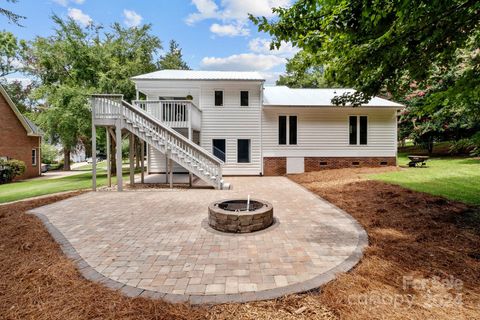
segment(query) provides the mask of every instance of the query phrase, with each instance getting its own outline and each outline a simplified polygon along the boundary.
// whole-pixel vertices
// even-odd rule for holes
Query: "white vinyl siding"
[[[226,160],[223,169],[223,175],[258,175],[261,171],[261,123],[260,119],[261,115],[260,92],[261,85],[257,82],[240,82],[225,81],[219,82],[206,83],[201,90],[202,127],[201,138],[201,146],[208,150],[212,150],[212,139],[226,139]],[[237,139],[250,139],[250,163],[237,163]],[[214,107],[214,91],[219,89],[221,82],[224,93],[223,108]],[[249,91],[248,103],[248,107],[240,106],[240,91]]]
[[[261,160],[261,102],[260,104],[262,86],[260,81],[180,81],[146,80],[137,82],[137,89],[147,95],[147,99],[156,99],[160,96],[183,96],[192,95],[193,101],[202,111],[202,129],[200,135],[200,144],[204,149],[212,151],[212,139],[226,139],[226,159],[223,169],[223,175],[259,175],[262,169]],[[237,139],[250,139],[250,163],[237,163]],[[214,91],[223,91],[223,107],[214,106]],[[249,91],[248,107],[240,105],[240,91]],[[152,165],[149,169],[152,173],[165,168],[164,161],[158,161],[156,165],[152,160]],[[160,158],[161,154],[158,154],[156,158]],[[151,155],[155,152],[151,150]]]
[[[318,157],[356,157],[383,156],[387,157],[396,155],[396,111],[391,109],[369,108],[348,108],[344,107],[332,108],[317,107],[305,108],[280,107],[276,108],[263,108],[263,157],[277,156]],[[288,114],[297,114],[297,146],[278,145],[278,116]],[[367,138],[368,136],[368,145],[349,145],[349,119],[350,115],[368,115]]]

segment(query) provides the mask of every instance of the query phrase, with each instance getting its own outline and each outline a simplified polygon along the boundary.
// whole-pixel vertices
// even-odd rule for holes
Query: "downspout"
[[[260,144],[261,166],[261,170],[260,175],[263,175],[264,171],[264,167],[263,150],[263,101],[264,87],[264,83],[262,80],[261,84],[260,99]]]

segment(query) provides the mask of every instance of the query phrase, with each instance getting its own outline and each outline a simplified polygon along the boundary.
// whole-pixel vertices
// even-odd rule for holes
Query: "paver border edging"
[[[368,237],[366,232],[360,224],[351,216],[341,209],[328,202],[337,209],[351,221],[358,234],[357,246],[351,255],[338,265],[329,270],[310,279],[302,282],[278,288],[253,292],[248,292],[236,294],[208,295],[169,294],[161,292],[144,289],[132,286],[110,279],[94,269],[80,256],[76,250],[66,238],[50,221],[44,214],[28,211],[40,219],[50,234],[59,245],[61,249],[67,257],[73,260],[82,276],[88,280],[100,283],[113,290],[118,290],[128,297],[144,297],[164,300],[173,303],[180,303],[187,302],[195,305],[202,304],[239,303],[253,301],[275,299],[289,294],[306,292],[316,289],[334,279],[336,274],[340,272],[346,272],[353,268],[361,259],[363,255],[363,250],[368,244]],[[300,185],[301,187],[323,200],[322,198]],[[295,182],[289,179],[293,184]]]

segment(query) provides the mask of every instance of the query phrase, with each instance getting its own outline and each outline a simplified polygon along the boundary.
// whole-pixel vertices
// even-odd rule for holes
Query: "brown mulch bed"
[[[346,211],[359,221],[369,234],[369,246],[364,253],[364,257],[358,266],[349,273],[340,275],[337,280],[326,285],[319,296],[320,301],[342,318],[347,319],[407,319],[480,319],[480,210],[463,204],[376,181],[369,181],[361,176],[366,173],[377,173],[379,169],[339,169],[291,176],[291,179],[303,185],[312,191]],[[434,280],[443,281],[442,285]],[[415,285],[411,285],[413,279]]]
[[[364,226],[369,235],[370,246],[366,249],[364,258],[355,269],[323,287],[321,292],[295,295],[271,301],[198,307],[139,298],[128,298],[119,293],[82,278],[71,261],[65,257],[38,219],[25,213],[30,209],[66,198],[72,195],[63,195],[0,206],[0,318],[11,319],[339,319],[429,319],[472,319],[480,317],[480,218],[476,208],[379,182],[365,180],[361,174],[396,168],[376,169],[340,169],[290,176],[296,181],[350,213]],[[457,279],[455,288],[448,288],[448,283],[426,287],[403,288],[403,276],[413,279]],[[448,303],[447,298],[461,294],[461,299]],[[432,305],[432,301],[446,304],[441,306]]]

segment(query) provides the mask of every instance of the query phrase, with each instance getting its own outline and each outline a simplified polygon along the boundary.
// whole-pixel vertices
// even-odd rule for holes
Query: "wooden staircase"
[[[126,129],[195,175],[209,185],[217,189],[229,189],[230,185],[224,182],[222,175],[222,171],[223,161],[217,158],[209,152],[174,130],[160,120],[154,117],[138,107],[133,106],[125,101],[118,95],[93,95],[90,100],[91,102],[93,121],[99,123],[107,123],[110,121],[116,125],[120,125],[122,129]]]

